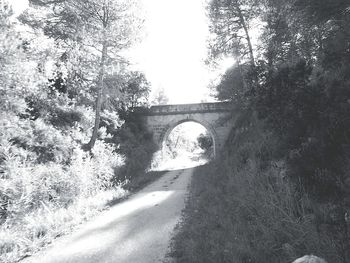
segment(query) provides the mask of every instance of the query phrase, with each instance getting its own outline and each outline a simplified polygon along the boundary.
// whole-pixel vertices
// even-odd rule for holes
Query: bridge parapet
[[[146,114],[150,116],[155,115],[163,115],[186,114],[199,113],[220,112],[224,112],[231,111],[233,107],[231,103],[227,102],[216,102],[212,103],[205,103],[189,104],[167,105],[163,105],[151,106]]]

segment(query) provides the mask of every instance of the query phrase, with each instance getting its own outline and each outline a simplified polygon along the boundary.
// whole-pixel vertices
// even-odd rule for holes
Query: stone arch
[[[159,142],[160,147],[163,147],[163,144],[173,130],[175,128],[179,125],[186,122],[193,122],[197,123],[201,125],[208,131],[211,136],[213,140],[213,146],[214,158],[215,158],[217,154],[218,136],[215,130],[210,123],[207,122],[203,120],[199,120],[195,118],[184,118],[179,120],[174,120],[168,124],[166,130],[165,128],[164,132],[160,135],[158,144]]]
[[[184,122],[189,122],[191,121],[196,122],[204,126],[212,136],[214,145],[214,157],[217,157],[219,152],[225,144],[225,142],[229,135],[231,130],[235,123],[236,118],[233,114],[235,106],[231,103],[225,102],[215,102],[211,103],[184,104],[172,105],[163,105],[151,106],[143,115],[147,129],[153,134],[153,138],[155,143],[159,148],[163,146],[163,141],[176,126]]]

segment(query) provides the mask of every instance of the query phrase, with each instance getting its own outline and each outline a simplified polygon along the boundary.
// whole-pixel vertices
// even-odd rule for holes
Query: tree
[[[211,23],[210,28],[213,38],[210,42],[210,58],[215,62],[216,58],[229,57],[234,57],[237,62],[237,71],[242,77],[242,91],[247,92],[254,93],[256,88],[259,86],[258,77],[258,72],[254,47],[252,42],[251,25],[253,21],[259,19],[259,14],[261,5],[258,0],[212,0],[209,5],[209,15]],[[230,97],[236,96],[233,92]]]
[[[227,101],[227,100],[236,102],[243,103],[247,97],[244,82],[244,76],[242,72],[242,68],[238,65],[234,65],[233,67],[229,68],[221,78],[220,82],[215,88],[216,92],[215,97],[220,101]]]
[[[145,76],[142,72],[134,71],[128,71],[118,74],[110,75],[106,77],[106,85],[108,100],[112,107],[124,112],[126,111],[133,110],[137,107],[146,106],[148,103],[148,99],[151,87]]]
[[[166,95],[164,89],[158,89],[155,94],[153,98],[152,103],[154,105],[164,105],[168,104],[169,100],[169,99]]]
[[[347,29],[350,19],[349,15],[345,11],[348,4],[343,0],[327,1],[284,1],[288,5],[281,5],[280,1],[270,1],[265,11],[268,16],[264,39],[265,43],[265,57],[268,62],[264,70],[261,87],[256,95],[258,111],[261,117],[268,121],[273,131],[280,141],[280,150],[287,163],[289,176],[293,181],[300,196],[305,192],[312,200],[312,209],[316,219],[315,224],[319,234],[325,234],[334,233],[332,240],[336,245],[336,250],[342,262],[348,262],[350,257],[350,238],[346,215],[350,208],[350,181],[348,173],[350,134],[349,136],[350,122],[348,117],[350,110],[349,76],[350,70],[348,62],[350,58],[349,46],[350,36]]]
[[[53,47],[50,42],[45,39],[42,35],[33,33],[25,33],[17,30],[16,23],[12,16],[13,14],[11,9],[0,10],[0,86],[0,111],[7,112],[11,112],[17,114],[24,114],[27,108],[27,104],[25,100],[28,96],[41,94],[41,89],[45,84],[45,72],[42,61],[49,57],[54,57]],[[42,43],[45,45],[36,45]]]
[[[23,99],[24,92],[19,89],[17,84],[22,85],[21,80],[19,75],[18,77],[12,72],[17,72],[17,66],[21,66],[19,62],[24,59],[24,53],[21,47],[20,49],[21,44],[18,33],[14,31],[14,26],[10,21],[10,17],[12,14],[11,10],[5,9],[0,11],[0,36],[3,41],[0,42],[0,110],[3,111],[9,110],[22,112],[21,111],[18,101],[19,100]],[[14,99],[17,97],[17,100]]]
[[[261,38],[262,42],[261,48],[262,48],[264,57],[270,70],[276,69],[279,64],[289,61],[293,63],[297,63],[301,59],[313,64],[317,62],[321,55],[323,47],[323,42],[327,35],[328,27],[326,24],[313,25],[309,23],[309,16],[305,14],[305,9],[301,10],[296,1],[290,0],[276,1],[278,0],[268,0],[264,2],[264,15],[261,17],[266,24]]]
[[[209,133],[204,134],[202,133],[198,136],[197,141],[200,148],[208,152],[213,145],[213,140]]]
[[[344,18],[344,14],[349,10],[350,4],[348,0],[310,0],[306,1],[300,0],[296,0],[295,5],[298,10],[302,10],[307,12],[308,19],[314,22],[326,22],[330,20],[335,20]]]
[[[27,22],[34,26],[39,24],[47,35],[56,39],[63,41],[67,49],[81,51],[82,48],[89,59],[80,58],[87,64],[81,63],[79,67],[85,66],[90,69],[85,77],[93,80],[93,84],[96,90],[95,113],[95,122],[91,138],[85,148],[90,150],[94,145],[96,140],[100,122],[100,116],[105,89],[105,78],[108,72],[111,73],[115,67],[122,59],[120,52],[131,45],[141,24],[141,20],[136,17],[133,12],[135,5],[135,1],[117,0],[88,0],[84,1],[76,0],[31,0],[32,4],[38,7],[44,7],[47,15],[44,19],[28,19]]]
[[[255,66],[255,56],[250,31],[250,23],[252,19],[257,17],[258,6],[257,1],[251,0],[214,0],[210,2],[209,9],[209,14],[211,22],[211,31],[214,35],[211,45],[211,51],[214,58],[218,56],[223,55],[236,57],[240,63],[247,59],[252,66]]]
[[[347,214],[350,209],[350,180],[348,171],[350,148],[350,121],[349,117],[350,107],[350,69],[349,65],[350,55],[350,36],[348,28],[350,23],[349,0],[261,0],[254,3],[259,5],[261,12],[257,14],[252,8],[245,13],[247,25],[254,19],[259,19],[264,22],[262,43],[259,47],[259,60],[255,60],[255,70],[259,87],[253,92],[238,93],[238,97],[249,102],[249,108],[259,113],[259,118],[264,120],[278,141],[278,158],[285,160],[287,167],[287,174],[293,183],[295,191],[299,197],[310,199],[310,210],[315,218],[315,225],[321,241],[323,235],[329,237],[335,245],[333,253],[339,257],[330,256],[334,262],[350,262],[350,235]],[[220,1],[211,2],[211,15],[213,31],[217,37],[214,41],[214,55],[219,54],[229,55],[234,50],[241,65],[249,60],[249,43],[244,33],[246,32],[240,23],[237,5],[243,10],[249,7],[253,1]],[[221,82],[216,88],[221,99],[235,99],[240,82],[239,71],[232,69],[224,75]],[[243,80],[247,79],[246,70],[243,70]],[[243,82],[243,91],[246,91],[247,83]]]
[[[133,71],[135,72],[129,72],[125,77],[125,83],[120,89],[123,98],[122,101],[124,108],[133,109],[138,106],[144,106],[147,104],[150,91],[150,84],[143,73]]]

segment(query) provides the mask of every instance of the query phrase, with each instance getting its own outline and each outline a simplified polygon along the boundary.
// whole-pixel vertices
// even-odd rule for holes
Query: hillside
[[[279,154],[278,149],[279,143],[263,122],[246,113],[241,113],[239,125],[233,130],[225,150],[219,158],[212,162],[195,170],[186,207],[182,224],[178,226],[177,233],[172,244],[172,251],[169,256],[177,262],[272,262],[291,262],[297,258],[306,254],[314,254],[324,258],[329,262],[344,262],[339,255],[343,252],[341,248],[335,245],[342,241],[335,233],[335,226],[318,221],[317,209],[324,207],[311,200],[305,192],[300,192],[287,175],[286,159],[278,158]]]

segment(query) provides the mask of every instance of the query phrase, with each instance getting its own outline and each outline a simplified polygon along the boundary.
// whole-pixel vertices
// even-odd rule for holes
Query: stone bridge
[[[153,133],[154,140],[161,149],[165,140],[173,129],[180,124],[186,122],[190,122],[190,121],[198,123],[204,126],[212,136],[214,147],[214,157],[225,143],[234,124],[233,108],[231,103],[223,102],[217,102],[215,103],[183,104],[175,105],[162,105],[150,107],[148,113],[146,113],[144,117],[149,131]]]

